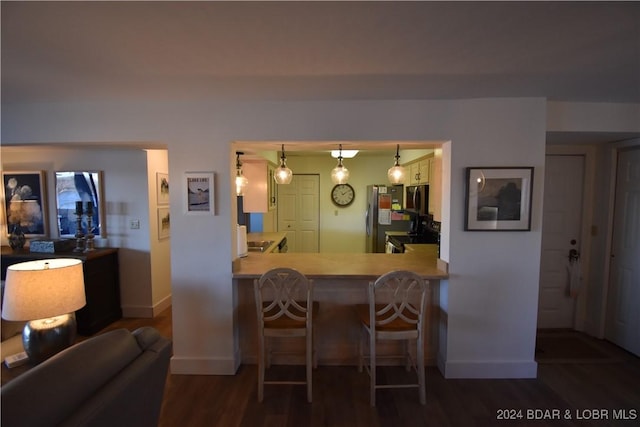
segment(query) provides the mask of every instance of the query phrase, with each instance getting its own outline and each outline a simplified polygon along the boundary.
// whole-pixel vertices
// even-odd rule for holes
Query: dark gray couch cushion
[[[171,350],[170,340],[161,337],[154,328],[142,328],[132,333],[124,329],[112,331],[89,339],[65,350],[2,387],[2,427],[19,426],[148,426],[157,425]]]

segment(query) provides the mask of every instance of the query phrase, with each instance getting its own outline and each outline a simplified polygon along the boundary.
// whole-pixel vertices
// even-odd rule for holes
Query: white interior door
[[[605,337],[615,343],[639,356],[640,354],[640,201],[640,148],[620,151],[618,158],[611,263],[609,288],[607,304],[607,319]]]
[[[279,185],[278,192],[278,231],[286,231],[289,252],[319,252],[319,175],[294,175],[291,183],[287,185]]]
[[[576,299],[569,294],[569,254],[571,249],[580,250],[584,170],[584,156],[546,155],[545,174],[541,264],[539,291],[538,328],[574,328],[575,323]]]

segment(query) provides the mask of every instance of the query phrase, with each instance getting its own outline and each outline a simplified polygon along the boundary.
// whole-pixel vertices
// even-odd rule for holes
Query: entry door
[[[584,169],[584,156],[547,155],[545,166],[544,202],[543,213],[542,244],[540,280],[539,289],[538,328],[574,328],[576,300],[569,295],[569,254],[572,249],[580,251]]]
[[[628,150],[621,151],[618,156],[614,219],[609,290],[608,296],[606,338],[633,353],[640,356],[640,291],[640,147]]]
[[[291,184],[278,186],[278,231],[286,231],[288,250],[292,252],[319,252],[319,175],[300,175],[294,174]]]

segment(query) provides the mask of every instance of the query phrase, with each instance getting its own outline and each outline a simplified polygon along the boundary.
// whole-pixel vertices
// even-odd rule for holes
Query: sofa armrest
[[[138,343],[143,351],[137,358],[114,378],[86,401],[75,413],[58,427],[74,427],[79,426],[102,427],[157,427],[159,420],[170,358],[172,351],[171,341],[163,337],[153,328],[142,328],[133,332],[133,336],[137,338]]]
[[[66,418],[90,395],[95,392],[141,353],[135,340],[128,331],[122,329],[103,334],[77,344],[64,350],[5,385],[0,391],[2,398],[2,425],[41,425],[43,419],[48,420],[51,425],[57,425]],[[38,405],[35,411],[32,404],[34,402],[47,402],[47,405]]]

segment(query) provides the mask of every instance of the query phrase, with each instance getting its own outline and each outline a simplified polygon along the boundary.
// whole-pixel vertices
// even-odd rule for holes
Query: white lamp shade
[[[74,312],[86,305],[82,261],[68,258],[59,258],[24,262],[12,265],[7,268],[2,315],[3,319],[26,321],[53,317]]]

